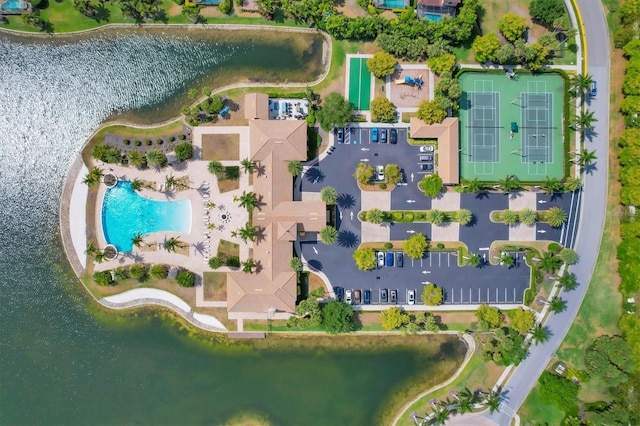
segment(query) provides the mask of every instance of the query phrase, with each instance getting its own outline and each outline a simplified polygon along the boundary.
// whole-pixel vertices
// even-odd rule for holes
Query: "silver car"
[[[345,303],[351,305],[353,301],[352,296],[352,290],[346,290],[345,295]]]
[[[378,267],[384,267],[385,263],[385,259],[384,252],[377,252],[377,261]]]
[[[410,305],[414,305],[415,303],[415,290],[408,290],[408,298],[407,298],[409,306]]]
[[[434,150],[434,146],[432,145],[422,145],[421,147],[420,145],[419,151],[422,153],[433,152]]]

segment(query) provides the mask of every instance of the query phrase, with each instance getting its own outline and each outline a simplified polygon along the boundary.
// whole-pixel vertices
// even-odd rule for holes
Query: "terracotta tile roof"
[[[415,139],[437,139],[438,143],[437,154],[438,152],[438,174],[442,179],[444,184],[459,184],[459,122],[457,117],[446,117],[443,122],[428,125],[423,121],[413,116],[410,120],[410,136]]]
[[[269,116],[269,112],[268,95],[263,93],[253,93],[245,95],[245,118],[248,120],[257,119],[264,120],[268,120]]]

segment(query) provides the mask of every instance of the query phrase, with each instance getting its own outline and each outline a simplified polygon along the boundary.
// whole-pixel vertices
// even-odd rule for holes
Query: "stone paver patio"
[[[533,210],[537,210],[536,193],[532,192],[520,192],[513,197],[509,197],[509,209],[517,211],[522,209],[529,208]],[[520,223],[509,227],[509,240],[514,241],[536,241],[536,229],[535,225],[528,226]]]
[[[451,222],[438,225],[433,225],[431,228],[432,234],[429,238],[433,241],[459,241],[460,239],[459,234],[460,224],[456,222]],[[439,197],[432,199],[432,209],[443,211],[451,211],[460,210],[460,194],[455,192],[444,192]]]

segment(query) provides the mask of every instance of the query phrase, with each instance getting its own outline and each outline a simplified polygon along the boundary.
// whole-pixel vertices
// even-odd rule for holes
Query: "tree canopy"
[[[497,328],[501,326],[504,320],[504,316],[500,310],[496,307],[493,307],[485,304],[481,304],[476,312],[476,316],[480,322],[484,324],[488,328]]]
[[[443,300],[443,293],[442,289],[436,286],[432,283],[428,283],[430,284],[425,285],[421,295],[421,299],[424,304],[428,306],[436,306],[441,304]]]
[[[543,402],[550,403],[554,405],[567,414],[572,415],[577,415],[578,411],[578,407],[576,403],[580,385],[566,378],[558,376],[548,371],[544,371],[539,379],[540,386],[539,393]]]
[[[329,131],[334,127],[344,127],[351,117],[353,113],[353,106],[351,103],[338,93],[334,92],[326,96],[323,101],[321,108],[317,111],[316,116],[320,125],[325,131]]]
[[[370,270],[376,268],[376,256],[375,251],[371,248],[360,248],[355,250],[353,254],[353,258],[359,270]]]
[[[436,173],[429,175],[427,175],[420,181],[419,186],[424,192],[425,196],[436,197],[441,192],[443,187],[443,183],[441,177]]]
[[[394,73],[397,62],[396,58],[392,55],[384,51],[379,51],[374,54],[375,55],[367,60],[367,67],[377,78],[382,79],[388,75]]]
[[[372,122],[394,122],[396,118],[396,107],[387,97],[381,96],[372,100],[370,104],[370,109],[372,116]]]
[[[397,306],[395,306],[388,309],[382,310],[382,327],[386,330],[392,330],[397,329],[407,324],[409,319],[407,314],[403,311]]]
[[[417,117],[422,120],[427,124],[441,123],[445,119],[447,114],[446,109],[447,109],[447,105],[446,101],[441,98],[437,98],[433,100],[424,100],[419,104],[417,113]]]
[[[322,307],[322,328],[330,334],[347,333],[355,330],[355,325],[353,322],[353,311],[352,306],[346,303],[333,300],[331,300]]]
[[[535,322],[535,315],[531,310],[520,308],[510,312],[511,323],[511,327],[516,331],[522,334],[526,333],[534,326]]]
[[[633,361],[631,352],[629,347],[623,338],[619,336],[608,336],[604,335],[597,338],[592,346],[587,349],[585,353],[585,363],[588,367],[591,374],[600,377],[609,387],[616,387],[629,379],[629,374],[633,372],[635,367]]]
[[[442,74],[447,72],[451,72],[455,69],[456,63],[456,58],[454,54],[446,53],[441,55],[429,57],[428,61],[428,65],[431,70],[438,76]]]
[[[513,43],[519,39],[523,36],[527,29],[526,20],[522,17],[514,13],[510,12],[502,16],[498,22],[498,29],[509,42]]]
[[[476,61],[480,63],[495,62],[498,60],[498,53],[501,47],[501,43],[498,37],[495,33],[486,33],[485,35],[476,37],[472,43],[472,47]]]
[[[409,258],[416,259],[421,259],[428,246],[428,243],[425,236],[420,233],[416,233],[403,242],[404,251]]]
[[[565,14],[565,9],[563,0],[532,0],[529,6],[529,13],[532,18],[537,21],[548,27],[552,26],[555,20],[561,17]]]

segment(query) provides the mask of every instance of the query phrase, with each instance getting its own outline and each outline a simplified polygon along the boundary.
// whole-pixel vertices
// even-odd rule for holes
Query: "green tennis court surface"
[[[371,74],[367,67],[366,62],[368,58],[351,57],[349,61],[349,82],[348,93],[349,101],[355,105],[355,109],[365,111],[370,109],[371,89]]]
[[[562,178],[564,174],[563,117],[564,80],[559,74],[518,74],[511,80],[504,74],[465,72],[459,77],[463,93],[460,102],[460,178],[496,181],[515,174],[521,181],[541,181],[548,177]]]

